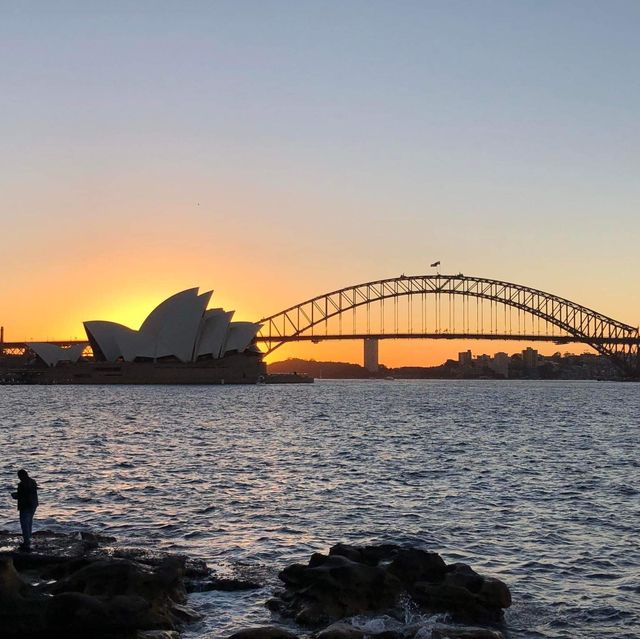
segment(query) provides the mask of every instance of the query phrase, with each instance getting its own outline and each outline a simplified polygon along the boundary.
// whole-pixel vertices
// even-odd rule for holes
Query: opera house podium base
[[[4,370],[4,383],[27,384],[75,384],[79,385],[96,384],[202,384],[255,384],[264,381],[266,377],[266,367],[260,355],[252,353],[226,354],[223,358],[184,363],[176,361],[142,362],[82,362],[62,364],[52,367],[28,367]]]

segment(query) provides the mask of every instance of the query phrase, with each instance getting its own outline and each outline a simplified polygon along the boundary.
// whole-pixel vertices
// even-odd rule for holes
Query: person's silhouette
[[[32,525],[34,516],[38,503],[37,484],[28,474],[26,470],[22,469],[17,472],[20,481],[17,487],[17,492],[12,493],[12,497],[18,501],[18,507],[23,539],[23,543],[19,549],[29,552],[31,548]]]

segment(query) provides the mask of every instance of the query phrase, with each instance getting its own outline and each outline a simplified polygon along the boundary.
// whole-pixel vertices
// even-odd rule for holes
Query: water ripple
[[[287,562],[301,560],[339,541],[421,543],[443,554],[447,561],[464,561],[511,584],[515,603],[506,616],[510,637],[565,639],[640,638],[639,574],[640,466],[638,459],[640,400],[638,385],[580,382],[317,382],[314,386],[204,387],[2,387],[0,391],[0,445],[3,451],[2,482],[7,489],[14,485],[16,468],[27,467],[42,486],[36,525],[62,531],[86,527],[114,534],[126,543],[142,543],[201,556],[223,573],[240,564],[273,575]],[[265,589],[251,593],[198,593],[192,601],[209,619],[189,634],[198,637],[218,637],[243,625],[267,622],[269,616],[262,604],[268,595]],[[0,518],[1,526],[17,530],[15,504],[7,497]]]

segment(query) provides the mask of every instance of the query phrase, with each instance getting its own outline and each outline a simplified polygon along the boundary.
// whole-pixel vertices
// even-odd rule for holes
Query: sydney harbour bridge
[[[261,320],[262,328],[257,337],[267,355],[288,342],[363,339],[366,345],[381,339],[511,340],[523,342],[584,343],[611,360],[626,377],[640,378],[640,335],[638,329],[569,300],[531,287],[498,280],[469,276],[436,274],[394,277],[350,286],[312,298]]]
[[[640,379],[640,336],[638,328],[614,319],[565,298],[523,285],[488,278],[439,274],[403,276],[353,285],[314,297],[260,320],[262,326],[255,340],[265,354],[270,354],[286,343],[307,341],[314,342],[329,340],[364,340],[365,352],[377,354],[377,341],[385,339],[425,339],[517,341],[521,342],[582,343],[609,358],[625,377]],[[29,344],[4,342],[0,337],[0,354],[18,354],[25,351]],[[51,342],[63,346],[82,343],[77,341]]]

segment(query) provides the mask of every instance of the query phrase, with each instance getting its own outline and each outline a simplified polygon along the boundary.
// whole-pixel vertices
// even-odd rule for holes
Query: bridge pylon
[[[376,338],[367,338],[363,340],[364,352],[364,367],[368,372],[375,373],[379,372],[379,340]]]

